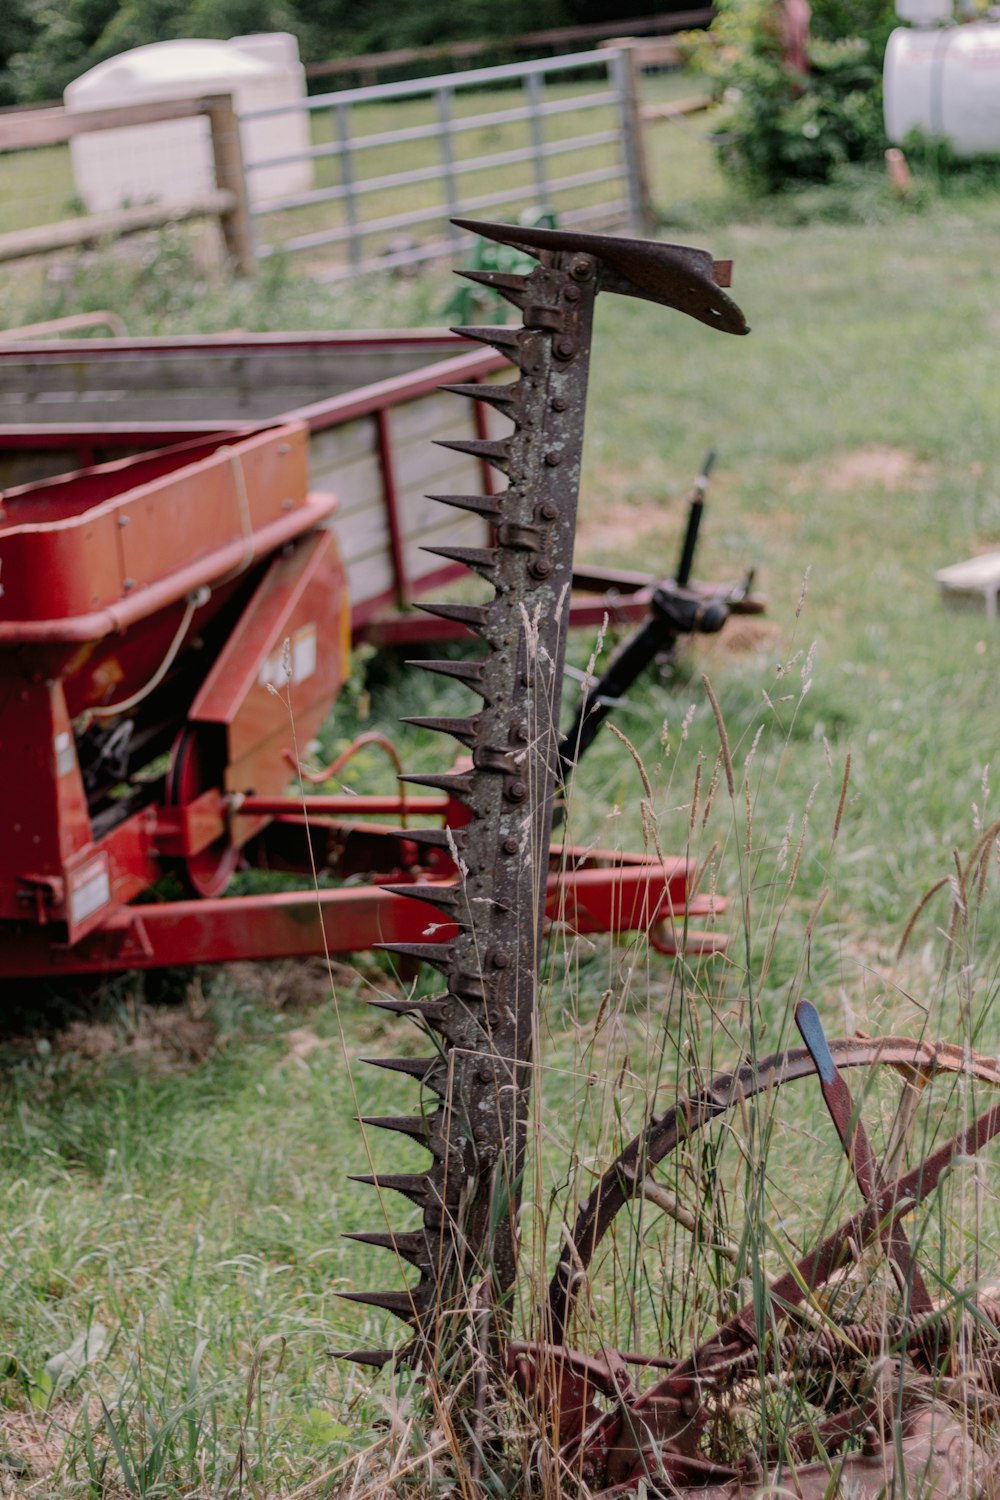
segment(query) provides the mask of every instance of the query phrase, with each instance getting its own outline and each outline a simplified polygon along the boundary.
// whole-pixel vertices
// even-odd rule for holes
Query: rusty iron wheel
[[[788,1084],[804,1083],[821,1096],[816,1062],[807,1047],[791,1048],[717,1076],[653,1117],[608,1167],[579,1209],[549,1288],[547,1336],[555,1347],[626,1350],[632,1376],[649,1390],[694,1377],[700,1390],[698,1453],[738,1465],[751,1455],[770,1462],[789,1436],[806,1458],[825,1422],[846,1430],[862,1403],[850,1383],[888,1358],[902,1357],[940,1382],[953,1367],[955,1340],[967,1364],[983,1358],[977,1402],[996,1389],[1000,1366],[996,1329],[1000,1290],[984,1285],[1000,1220],[1000,1197],[990,1176],[1000,1134],[1000,1062],[957,1046],[904,1039],[860,1037],[829,1043],[836,1074],[852,1079],[857,1097],[849,1128],[866,1119],[882,1149],[886,1183],[903,1183],[908,1211],[864,1219],[866,1204],[831,1120]],[[915,1250],[908,1280],[901,1276],[887,1245],[889,1218],[904,1225]],[[922,1322],[937,1325],[917,1348],[913,1331],[920,1323],[912,1282],[925,1278],[935,1311]],[[813,1179],[781,1180],[789,1158]],[[804,1211],[809,1196],[823,1200],[815,1213]]]

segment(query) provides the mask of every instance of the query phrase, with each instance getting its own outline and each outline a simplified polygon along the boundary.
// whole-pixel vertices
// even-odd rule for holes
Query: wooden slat
[[[314,485],[326,484],[340,492],[339,484],[334,483],[336,476],[356,459],[374,455],[377,450],[377,437],[374,419],[363,417],[311,433],[310,441],[310,461]]]
[[[353,609],[371,599],[382,596],[392,590],[394,581],[390,557],[388,551],[379,551],[348,566],[348,594]]]
[[[0,235],[0,263],[77,246],[93,245],[113,236],[133,233],[199,217],[221,215],[231,210],[236,199],[229,191],[215,190],[199,196],[188,204],[169,207],[147,206],[128,208],[27,229],[8,232]]]
[[[626,32],[630,35],[663,31],[668,32],[707,26],[715,14],[714,7],[710,6],[685,11],[581,26],[553,28],[506,37],[499,40],[466,41],[358,55],[307,65],[306,73],[309,78],[344,76],[358,72],[371,72],[439,59],[463,61],[497,50],[527,51],[550,48],[561,52],[574,43],[593,41]]]
[[[0,151],[6,151],[55,145],[69,141],[73,136],[103,130],[194,117],[208,112],[210,98],[198,97],[176,100],[168,100],[88,111],[68,111],[61,107],[0,113]]]
[[[359,524],[370,532],[377,530],[380,537],[385,538],[387,534],[384,518],[378,519],[384,506],[381,473],[376,457],[367,457],[342,465],[335,465],[319,474],[313,469],[313,487],[336,493],[338,502],[337,521],[338,528],[353,524],[355,517],[359,517]]]
[[[643,106],[640,111],[642,120],[646,122],[654,122],[679,118],[705,111],[711,108],[715,102],[711,95],[701,95],[660,104]]]

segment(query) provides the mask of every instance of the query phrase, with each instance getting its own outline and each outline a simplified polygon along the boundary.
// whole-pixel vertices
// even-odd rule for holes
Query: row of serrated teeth
[[[463,971],[449,943],[386,943],[381,947],[399,958],[429,963],[447,976],[448,994],[430,999],[378,999],[371,1002],[381,1009],[411,1016],[448,1039],[456,1006],[487,1009],[488,991],[480,974]],[[433,1137],[438,1116],[369,1117],[362,1123],[410,1136],[431,1152],[434,1162],[427,1172],[416,1174],[375,1173],[350,1179],[401,1194],[433,1218],[457,1209],[457,1203],[447,1203],[462,1183],[461,1169],[446,1173],[442,1159],[448,1149]],[[420,1270],[420,1282],[409,1290],[342,1293],[351,1301],[392,1313],[421,1335],[421,1321],[433,1307],[435,1262],[441,1251],[438,1232],[432,1239],[426,1230],[356,1232],[347,1238],[391,1251]],[[526,388],[522,379],[502,385],[451,385],[443,388],[491,405],[513,421],[515,434],[522,425]],[[482,713],[461,717],[410,717],[403,722],[452,736],[481,760],[485,727]],[[501,529],[496,547],[428,547],[431,554],[464,565],[493,584],[504,545],[518,551],[516,539],[507,544]],[[446,1092],[447,1064],[441,1055],[429,1059],[371,1058],[374,1065],[411,1076],[441,1099]],[[463,931],[463,904],[467,897],[460,883],[444,886],[423,884],[383,888],[433,904]],[[511,438],[443,441],[439,445],[490,464],[511,478]],[[412,665],[460,681],[489,705],[483,658],[469,661],[419,661]],[[527,330],[502,326],[456,329],[467,338],[494,346],[521,368]],[[488,640],[494,601],[486,605],[447,604],[423,606],[427,613],[461,625]],[[436,495],[429,497],[497,524],[502,520],[505,496],[501,495]],[[402,778],[408,784],[447,792],[466,802],[474,796],[476,781],[473,771]],[[520,308],[525,304],[526,277],[492,273],[471,273],[468,278],[494,288]],[[463,829],[435,830],[420,842],[460,856],[466,833]],[[394,1357],[390,1350],[361,1350],[339,1356],[378,1369]]]

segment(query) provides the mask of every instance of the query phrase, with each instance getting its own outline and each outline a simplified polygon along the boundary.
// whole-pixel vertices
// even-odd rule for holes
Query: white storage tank
[[[1000,25],[989,21],[924,29],[897,28],[890,36],[884,62],[884,103],[886,132],[890,140],[899,144],[915,127],[930,137],[946,140],[958,157],[1000,152]]]
[[[231,93],[238,116],[304,100],[307,87],[295,37],[285,33],[266,33],[224,40],[176,40],[142,46],[104,61],[73,81],[64,92],[64,104],[69,113],[223,93]],[[213,187],[214,175],[208,118],[200,117],[89,133],[71,139],[71,153],[76,191],[89,212],[100,212],[131,204],[152,202],[180,206]],[[288,194],[308,191],[313,185],[311,160],[304,159],[254,171],[253,162],[305,153],[310,143],[308,113],[294,109],[261,121],[241,120],[241,141],[251,204],[264,205]]]

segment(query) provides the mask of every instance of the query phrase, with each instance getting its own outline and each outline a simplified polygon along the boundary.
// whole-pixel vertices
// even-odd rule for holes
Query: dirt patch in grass
[[[581,560],[591,559],[595,562],[609,552],[634,553],[638,541],[644,537],[657,536],[662,539],[664,561],[655,558],[651,569],[648,562],[638,565],[657,573],[673,565],[666,563],[667,551],[666,532],[674,525],[669,505],[648,502],[632,504],[616,500],[592,503],[588,513],[582,516],[578,530],[578,554]]]
[[[53,1037],[52,1046],[54,1053],[88,1062],[100,1062],[113,1057],[130,1057],[138,1059],[151,1068],[163,1071],[183,1071],[205,1062],[216,1041],[215,1029],[200,1007],[138,1005],[134,1008],[126,1025],[100,1020],[73,1020]]]
[[[888,445],[874,444],[832,457],[822,468],[821,485],[830,492],[844,494],[859,490],[877,488],[889,493],[923,487],[929,478],[930,466],[918,460],[906,450]]]
[[[712,651],[721,656],[746,654],[775,647],[783,638],[783,631],[776,622],[761,617],[733,615],[726,623],[719,635],[712,640]]]
[[[397,992],[392,978],[368,956],[359,952],[354,962],[328,961],[322,956],[261,962],[234,962],[219,969],[219,978],[235,992],[261,1001],[277,1011],[306,1012],[327,1005],[335,993],[347,990],[354,992],[368,988]]]
[[[23,1497],[55,1494],[51,1487],[61,1466],[70,1428],[78,1415],[78,1406],[70,1400],[59,1400],[46,1412],[0,1409],[0,1496]],[[95,1400],[89,1412],[93,1428],[100,1425],[100,1408]],[[110,1500],[121,1492],[117,1488],[110,1487],[101,1490]]]

